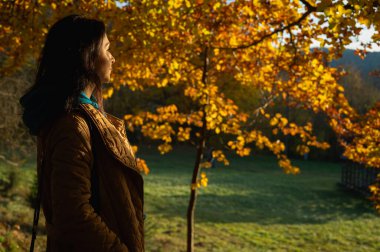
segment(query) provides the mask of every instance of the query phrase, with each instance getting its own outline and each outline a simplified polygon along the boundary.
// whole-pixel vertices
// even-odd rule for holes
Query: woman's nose
[[[111,63],[114,64],[115,62],[115,57],[114,59],[113,55],[111,55]]]

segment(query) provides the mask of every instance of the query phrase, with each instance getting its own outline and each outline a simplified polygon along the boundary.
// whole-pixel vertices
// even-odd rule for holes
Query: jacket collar
[[[124,122],[120,119],[110,115],[109,114],[103,115],[100,111],[89,104],[81,104],[79,105],[92,121],[95,126],[100,134],[102,141],[113,156],[127,167],[135,171],[141,176],[139,169],[138,171],[136,160],[133,151],[129,142],[126,136]]]

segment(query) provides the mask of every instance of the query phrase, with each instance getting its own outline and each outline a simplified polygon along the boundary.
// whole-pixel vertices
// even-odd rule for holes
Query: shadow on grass
[[[271,187],[271,193],[255,193],[243,195],[236,194],[228,195],[223,195],[204,193],[198,197],[196,208],[196,222],[230,223],[237,222],[251,222],[264,225],[269,224],[320,224],[340,219],[354,219],[364,215],[373,214],[374,210],[369,205],[368,201],[358,196],[347,194],[337,187],[335,191],[327,190],[320,190],[298,191],[289,192],[289,189],[282,186]],[[160,214],[167,217],[181,217],[186,218],[186,212],[188,201],[188,196],[172,196],[165,196],[161,200],[166,203],[155,209]]]
[[[301,174],[294,176],[285,174],[279,169],[275,158],[267,156],[256,156],[248,158],[231,157],[231,166],[227,167],[218,164],[216,169],[206,170],[210,183],[208,187],[200,190],[196,205],[196,221],[217,223],[248,222],[263,224],[320,224],[336,220],[346,220],[376,214],[370,202],[361,196],[350,194],[335,185],[340,181],[341,167],[339,163],[295,160],[295,164],[301,166]],[[186,218],[189,195],[188,187],[192,173],[192,156],[189,156],[190,150],[184,148],[163,158],[153,154],[147,156],[147,162],[154,166],[150,175],[145,178],[147,187],[145,200],[148,212],[165,217],[179,217]]]

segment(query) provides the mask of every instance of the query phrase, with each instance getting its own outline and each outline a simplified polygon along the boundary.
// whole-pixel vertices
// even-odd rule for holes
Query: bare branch
[[[310,3],[305,0],[300,0],[306,7],[308,11],[311,10],[315,9],[314,12],[316,9],[316,7],[312,6]]]
[[[261,106],[255,109],[253,113],[252,114],[256,117],[258,117],[260,113],[261,108],[262,109],[265,110],[270,104],[276,100],[277,96],[271,95],[272,96],[268,97],[266,102]],[[251,121],[248,125],[249,127],[253,125],[255,123],[255,119]]]
[[[2,155],[0,155],[0,160],[2,160],[8,164],[12,166],[16,167],[20,166],[20,164],[9,160],[4,156]]]

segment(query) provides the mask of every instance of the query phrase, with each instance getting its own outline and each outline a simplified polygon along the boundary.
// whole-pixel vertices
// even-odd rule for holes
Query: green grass
[[[273,157],[262,156],[245,158],[231,156],[230,161],[231,165],[226,167],[220,164],[215,168],[206,170],[210,186],[199,191],[196,207],[195,240],[195,251],[308,251],[380,251],[380,218],[376,214],[369,201],[357,195],[345,192],[336,185],[340,179],[340,164],[336,163],[309,161],[294,161],[301,169],[301,174],[295,176],[284,174]],[[146,245],[147,251],[186,251],[186,214],[190,188],[190,183],[195,157],[195,149],[182,147],[162,157],[154,150],[142,149],[139,156],[145,159],[151,170],[150,174],[145,177]],[[23,200],[32,181],[33,165],[29,164],[21,170],[17,186],[10,195],[10,199],[3,199],[0,208],[1,217],[10,225],[6,232],[0,232],[0,251],[6,242],[14,247],[27,248],[30,236],[28,232],[32,219],[32,211]],[[40,235],[37,240],[37,246],[42,252],[46,237]],[[18,238],[12,225],[19,223],[21,227],[22,238]],[[39,221],[43,227],[44,220]],[[16,243],[12,239],[19,239]]]
[[[301,175],[285,175],[272,157],[261,157],[244,158],[232,157],[230,166],[217,165],[215,169],[206,169],[209,180],[209,186],[200,190],[196,207],[195,241],[196,251],[380,251],[380,220],[367,200],[344,191],[337,186],[340,179],[340,164],[336,163],[309,161],[294,161],[301,169]],[[150,233],[146,244],[148,251],[186,251],[186,213],[189,196],[189,187],[195,156],[195,150],[184,148],[164,156],[159,156],[153,151],[145,151],[140,154],[147,162],[151,169],[151,174],[145,177],[145,197],[147,218],[147,229]]]

